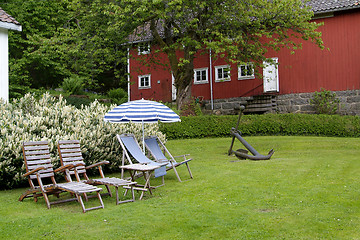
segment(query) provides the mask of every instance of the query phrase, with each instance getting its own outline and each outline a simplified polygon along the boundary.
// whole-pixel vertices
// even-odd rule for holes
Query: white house
[[[8,30],[11,30],[22,31],[22,27],[19,22],[18,22],[12,17],[8,14],[2,9],[0,7],[0,98],[5,99],[3,100],[8,101],[9,97],[9,92],[8,65]]]

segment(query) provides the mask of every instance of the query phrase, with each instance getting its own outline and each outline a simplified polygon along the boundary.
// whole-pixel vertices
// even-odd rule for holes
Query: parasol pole
[[[145,153],[145,147],[144,136],[145,138],[144,133],[144,121],[142,118],[142,136],[143,150],[144,155]]]

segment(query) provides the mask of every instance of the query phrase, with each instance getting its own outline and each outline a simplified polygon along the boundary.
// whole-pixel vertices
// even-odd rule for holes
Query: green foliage
[[[66,101],[67,104],[72,105],[79,109],[80,109],[84,106],[88,106],[94,101],[89,98],[85,97],[69,96],[68,97],[64,97]]]
[[[322,115],[296,114],[268,114],[264,115],[248,115],[242,116],[239,129],[244,136],[255,135],[303,135],[326,136],[355,137],[360,137],[360,118],[356,116]],[[181,117],[181,123],[160,123],[160,130],[166,135],[168,139],[197,138],[210,137],[223,137],[230,136],[230,129],[236,126],[238,116],[208,116],[188,117]]]
[[[14,84],[10,84],[9,87],[9,99],[20,98],[26,94],[28,91],[29,93],[30,88],[27,86]]]
[[[107,96],[110,98],[112,102],[118,105],[123,104],[121,103],[127,102],[128,98],[128,94],[127,93],[124,89],[120,88],[116,88],[118,89],[112,89],[107,92]]]
[[[315,107],[316,113],[321,114],[336,114],[338,110],[338,108],[340,101],[336,96],[336,93],[334,93],[323,88],[322,87],[320,92],[315,92],[312,99],[310,99],[310,103]]]
[[[70,94],[70,95],[72,94],[76,95],[84,93],[83,92],[84,82],[83,78],[82,78],[78,76],[71,76],[73,77],[66,78],[64,79],[62,84],[61,86],[64,92]]]
[[[123,27],[124,23],[115,21],[115,16],[112,2],[96,0],[84,1],[70,0],[48,1],[31,0],[23,1],[20,5],[18,0],[7,0],[6,3],[0,3],[0,7],[18,20],[23,27],[23,32],[9,31],[9,49],[10,85],[21,85],[33,88],[43,87],[47,89],[58,87],[64,78],[76,75],[85,77],[87,89],[106,92],[108,89],[122,87],[126,83],[125,68],[127,52],[124,43],[129,32]]]
[[[35,98],[34,95],[28,94],[21,99],[15,100],[11,103],[4,103],[0,104],[0,147],[0,189],[10,188],[24,184],[27,180],[21,176],[25,173],[21,147],[22,142],[27,141],[32,141],[45,140],[49,141],[54,166],[59,166],[56,145],[58,140],[77,139],[81,141],[82,147],[82,151],[86,164],[92,164],[104,160],[110,161],[110,164],[105,167],[107,171],[112,171],[117,170],[121,160],[121,155],[120,146],[115,136],[116,134],[127,133],[133,133],[140,141],[142,137],[142,131],[141,124],[115,124],[103,121],[103,118],[106,112],[116,105],[108,107],[96,101],[92,102],[89,106],[83,106],[79,109],[67,104],[63,97],[55,98],[46,93],[39,99]],[[158,135],[165,141],[165,136],[158,131],[158,124],[145,124],[145,135]],[[94,173],[95,169],[89,173]]]

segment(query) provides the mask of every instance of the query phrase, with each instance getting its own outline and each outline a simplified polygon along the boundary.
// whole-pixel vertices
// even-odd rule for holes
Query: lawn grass
[[[260,153],[265,154],[272,148],[276,151],[270,161],[258,161],[240,160],[226,155],[232,139],[227,138],[172,140],[167,143],[168,148],[175,154],[190,153],[194,159],[190,164],[195,179],[179,183],[171,170],[166,177],[166,185],[155,190],[152,196],[146,196],[144,200],[115,206],[115,198],[103,197],[105,209],[97,210],[83,214],[78,203],[74,202],[54,206],[48,211],[42,198],[37,204],[30,199],[20,202],[16,201],[24,189],[0,191],[0,236],[4,239],[86,239],[360,239],[360,195],[359,174],[360,138],[287,137],[270,136],[272,137],[246,137],[247,141]],[[184,180],[188,178],[186,167],[178,167],[180,175]],[[87,204],[97,204],[96,199],[91,199]],[[240,148],[241,144],[236,140],[235,148]],[[161,183],[157,178],[151,183]]]

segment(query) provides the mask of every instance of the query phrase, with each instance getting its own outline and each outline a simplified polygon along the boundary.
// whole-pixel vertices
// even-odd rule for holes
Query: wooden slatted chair
[[[36,203],[39,197],[43,195],[48,209],[52,204],[55,204],[72,201],[78,201],[80,204],[84,213],[90,210],[104,208],[103,202],[100,193],[102,189],[91,185],[80,182],[56,183],[54,175],[55,172],[66,172],[75,166],[72,165],[64,166],[54,170],[51,161],[48,143],[47,141],[35,141],[31,142],[24,142],[22,146],[24,161],[26,169],[25,177],[27,177],[31,188],[25,192],[20,196],[19,201],[23,201],[24,198],[33,197]],[[85,208],[82,198],[82,195],[88,194],[91,193],[95,193],[100,202],[100,206],[89,208]],[[50,202],[48,196],[51,195],[59,196],[64,191],[76,196],[76,198],[64,199]],[[51,184],[44,185],[43,182],[47,181],[51,180]]]
[[[176,167],[180,166],[184,164],[186,165],[191,179],[193,176],[188,163],[193,159],[189,158],[186,158],[190,155],[188,154],[183,155],[174,157],[168,150],[160,139],[156,136],[150,136],[146,138],[145,139],[145,145],[148,150],[155,160],[162,163],[165,162],[167,163],[166,167],[166,171],[173,169],[177,177],[179,182],[181,182],[181,179],[176,169]],[[177,162],[174,158],[184,158],[181,162]],[[163,150],[160,149],[162,148]],[[167,155],[168,157],[165,156]]]
[[[109,186],[114,186],[116,190],[116,204],[131,202],[135,201],[134,191],[133,187],[135,186],[136,182],[134,182],[118,178],[112,177],[110,178],[105,176],[102,169],[102,164],[109,164],[109,161],[104,161],[93,164],[89,166],[85,166],[82,155],[79,140],[62,140],[58,142],[58,150],[62,166],[73,165],[77,167],[69,171],[68,181],[71,181],[71,175],[75,175],[78,181],[81,181],[89,184],[96,185],[105,185],[108,191],[108,195],[112,196]],[[119,201],[119,197],[118,190],[119,187],[126,187],[131,189],[132,199],[128,200]],[[94,167],[98,167],[101,178],[93,179],[88,178],[86,170]]]

